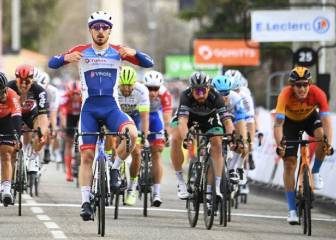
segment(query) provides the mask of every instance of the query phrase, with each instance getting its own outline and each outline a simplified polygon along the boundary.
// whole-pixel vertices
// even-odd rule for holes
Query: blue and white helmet
[[[217,91],[222,92],[229,92],[232,88],[232,78],[227,75],[222,75],[218,76],[215,76],[212,80],[211,84]]]
[[[231,78],[232,84],[232,90],[236,90],[242,87],[242,82],[241,80],[243,76],[242,75],[240,71],[238,70],[230,69],[226,71],[224,75],[229,76],[227,77]]]
[[[93,12],[88,19],[88,23],[89,29],[94,23],[99,22],[103,22],[107,24],[112,28],[113,24],[112,20],[112,16],[108,13],[104,11],[95,11],[97,12]]]

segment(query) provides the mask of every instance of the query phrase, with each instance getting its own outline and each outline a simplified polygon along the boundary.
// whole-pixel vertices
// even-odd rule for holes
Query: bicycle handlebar
[[[130,135],[128,127],[127,129],[126,127],[125,132],[106,132],[102,130],[99,132],[78,132],[78,129],[75,130],[75,151],[79,152],[78,151],[78,138],[81,136],[98,136],[102,138],[105,136],[114,136],[125,137],[126,139],[126,152],[129,153],[130,151]]]

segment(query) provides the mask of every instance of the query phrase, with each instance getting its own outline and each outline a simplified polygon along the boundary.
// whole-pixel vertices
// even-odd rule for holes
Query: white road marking
[[[53,236],[54,239],[66,239],[67,238],[62,231],[50,231]]]
[[[256,214],[238,213],[232,213],[233,216],[249,217],[254,218],[278,219],[285,219],[288,217],[284,216]],[[76,208],[80,208],[81,205],[77,204],[68,204],[64,203],[60,204],[39,203],[37,204],[31,204],[33,205],[25,204],[22,205],[26,206],[32,206],[51,207],[59,207]],[[181,213],[185,213],[188,211],[186,210],[180,209],[176,209],[156,208],[148,208],[149,211],[166,212]],[[143,211],[143,207],[119,207],[120,210],[137,211]],[[336,218],[314,218],[313,216],[312,220],[318,221],[335,222],[336,222]],[[114,209],[113,205],[105,208],[109,209]]]
[[[25,200],[32,200],[33,199],[30,195],[26,194],[22,194],[22,198]]]
[[[35,200],[31,200],[30,199],[26,200],[27,205],[28,204],[33,204],[31,205],[36,204],[37,204]]]
[[[43,209],[39,207],[31,207],[31,211],[35,214],[39,214],[44,213]],[[38,206],[35,204],[31,205],[34,206]]]
[[[52,222],[44,222],[45,226],[49,229],[58,229],[59,227],[56,223]]]
[[[37,218],[42,221],[49,221],[50,219],[50,217],[46,215],[36,215]]]

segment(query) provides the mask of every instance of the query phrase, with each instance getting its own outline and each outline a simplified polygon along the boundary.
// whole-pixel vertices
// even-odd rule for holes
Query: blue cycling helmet
[[[232,81],[230,77],[226,75],[219,75],[221,76],[217,76],[212,79],[212,85],[217,91],[222,92],[227,92],[231,90],[232,86]]]

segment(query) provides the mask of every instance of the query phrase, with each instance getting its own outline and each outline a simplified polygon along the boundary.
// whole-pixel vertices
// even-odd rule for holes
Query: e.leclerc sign
[[[295,9],[289,10],[272,10],[268,11],[264,10],[259,10],[251,11],[251,40],[259,42],[284,42],[288,41],[292,42],[305,41],[334,41],[335,37],[335,10],[327,7],[326,9],[302,10]]]

